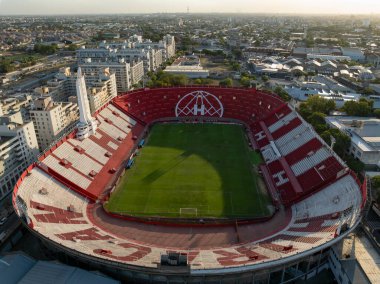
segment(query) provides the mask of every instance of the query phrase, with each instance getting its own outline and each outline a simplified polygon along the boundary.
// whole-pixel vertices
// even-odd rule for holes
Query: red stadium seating
[[[285,157],[289,165],[292,165],[306,157],[308,153],[312,151],[316,151],[320,148],[322,147],[322,143],[316,138],[313,138],[313,139],[303,145],[294,151],[289,154]]]

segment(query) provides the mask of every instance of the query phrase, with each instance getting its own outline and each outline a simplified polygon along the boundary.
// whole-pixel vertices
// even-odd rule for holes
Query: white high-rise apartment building
[[[83,46],[77,52],[77,59],[80,66],[84,63],[90,58],[92,62],[105,62],[109,63],[114,62],[118,62],[122,59],[128,63],[143,61],[144,65],[144,68],[146,72],[155,70],[158,66],[152,65],[151,57],[154,56],[157,51],[156,50],[148,49],[129,48],[124,45],[119,49],[115,48],[111,48],[109,45],[105,45],[98,48],[88,49]]]
[[[39,151],[34,126],[31,121],[24,123],[21,112],[17,112],[0,117],[0,200],[13,190],[14,186],[22,172],[32,163],[34,162],[38,155]]]
[[[88,78],[93,75],[98,73],[108,67],[110,72],[114,73],[117,87],[117,92],[126,92],[131,88],[132,84],[131,71],[130,64],[125,62],[124,60],[120,60],[117,62],[94,62],[91,58],[87,58],[84,63],[79,64],[80,67],[83,73]]]
[[[164,36],[163,41],[164,42],[166,46],[165,45],[166,55],[166,60],[171,58],[175,56],[176,52],[176,47],[175,40],[174,36],[172,36],[168,34],[169,35]]]
[[[110,73],[114,73],[115,74],[117,90],[120,93],[129,91],[133,85],[139,83],[142,79],[144,75],[144,66],[142,61],[136,62],[128,63],[122,58],[117,61],[103,62],[93,62],[91,58],[87,58],[84,63],[80,64],[82,71],[85,75],[87,85],[92,84],[93,80],[89,80],[93,74],[97,74],[108,67]]]
[[[92,90],[87,92],[93,96],[88,98],[94,103],[90,105],[91,109],[91,113],[93,113],[103,105],[117,95],[116,80],[115,72],[109,70],[109,68],[105,68],[106,64],[99,64],[96,66],[88,66],[85,78],[87,88],[91,88]],[[61,68],[55,79],[49,81],[47,85],[35,89],[35,93],[43,97],[50,97],[55,102],[73,102],[76,104],[76,82],[77,78],[75,74],[71,72],[70,68]],[[94,88],[98,90],[95,94],[93,90]],[[74,102],[71,98],[75,97]]]
[[[143,77],[145,72],[155,71],[168,59],[175,56],[175,38],[170,35],[164,36],[162,40],[158,42],[153,42],[149,40],[143,40],[142,36],[134,35],[126,41],[119,43],[111,43],[103,42],[99,44],[98,48],[92,48],[88,49],[83,46],[77,52],[77,57],[78,65],[83,68],[83,72],[87,74],[90,68],[109,67],[111,71],[116,73],[116,77],[118,92],[127,92],[133,85],[138,83]],[[140,64],[142,64],[143,69],[142,70]]]
[[[65,134],[72,128],[75,126],[75,122],[79,119],[78,105],[70,102],[53,102],[50,97],[41,97],[34,101],[30,113],[31,120],[33,121],[35,127],[36,135],[39,146],[42,152],[51,144]]]
[[[149,40],[147,40],[143,41],[142,37],[137,35],[131,36],[125,44],[126,44],[131,47],[136,48],[140,48],[147,49],[152,48],[156,50],[161,50],[162,57],[162,61],[166,61],[166,60],[171,58],[171,57],[175,56],[175,52],[176,48],[175,43],[175,37],[168,34],[163,37],[163,39],[158,42],[153,42]]]

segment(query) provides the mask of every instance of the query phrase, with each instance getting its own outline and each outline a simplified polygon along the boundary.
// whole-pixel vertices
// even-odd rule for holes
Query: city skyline
[[[138,13],[176,13],[180,12],[185,13],[189,10],[190,13],[210,13],[214,12],[221,13],[264,13],[305,14],[380,14],[380,2],[375,0],[362,0],[359,6],[357,1],[351,0],[321,0],[316,2],[297,0],[272,0],[264,2],[253,0],[237,0],[233,1],[225,0],[195,0],[191,1],[157,0],[147,0],[142,3],[120,0],[110,0],[105,2],[100,0],[95,0],[91,1],[85,0],[72,0],[52,2],[47,0],[0,0],[0,15],[46,15],[69,14],[111,14],[115,13],[119,14]]]

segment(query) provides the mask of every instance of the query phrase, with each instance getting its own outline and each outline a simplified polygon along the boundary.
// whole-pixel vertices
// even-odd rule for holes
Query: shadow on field
[[[144,177],[143,182],[148,183],[148,184],[152,183],[171,170],[180,164],[184,161],[191,155],[192,155],[191,151],[185,151],[173,159],[169,161],[161,168],[154,171],[148,175]]]

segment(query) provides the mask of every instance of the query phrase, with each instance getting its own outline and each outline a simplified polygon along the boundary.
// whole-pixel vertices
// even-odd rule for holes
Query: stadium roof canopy
[[[18,253],[3,256],[0,260],[0,272],[3,283],[13,284],[14,283],[35,283],[44,284],[53,283],[58,284],[62,283],[84,284],[88,283],[107,284],[115,284],[119,282],[108,277],[90,272],[77,268],[53,262],[45,261],[37,261],[24,254]]]

